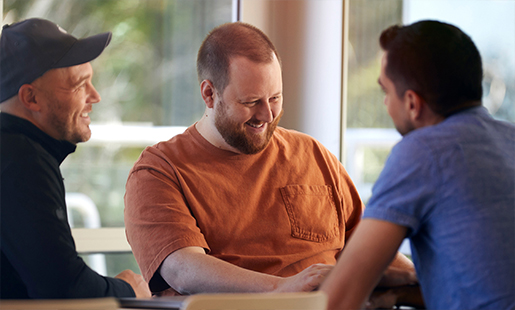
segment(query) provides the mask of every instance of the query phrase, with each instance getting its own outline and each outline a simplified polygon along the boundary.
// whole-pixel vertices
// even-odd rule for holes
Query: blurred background
[[[31,17],[42,17],[53,21],[78,38],[108,31],[113,33],[111,44],[100,57],[92,62],[95,74],[93,81],[103,100],[94,106],[92,117],[92,140],[80,146],[61,166],[69,199],[71,225],[76,228],[123,227],[123,199],[128,172],[144,148],[181,132],[200,118],[205,107],[199,93],[196,75],[196,53],[203,39],[211,29],[220,24],[238,19],[241,1],[231,0],[1,0],[3,25]],[[332,132],[343,130],[341,151],[334,154],[341,159],[356,185],[364,201],[368,201],[372,186],[379,174],[391,148],[401,138],[395,130],[383,104],[383,95],[377,84],[381,53],[377,41],[381,31],[393,24],[409,23],[423,19],[436,19],[454,24],[469,34],[477,45],[483,58],[484,70],[484,104],[494,117],[515,123],[515,0],[271,0],[285,2],[337,2],[347,10],[344,33],[348,36],[347,47],[348,54],[341,58],[348,75],[342,82],[347,91],[339,104],[347,115]],[[108,253],[101,257],[102,264],[93,266],[100,273],[112,276],[127,268],[140,271],[131,253]],[[83,206],[92,204],[95,210]]]

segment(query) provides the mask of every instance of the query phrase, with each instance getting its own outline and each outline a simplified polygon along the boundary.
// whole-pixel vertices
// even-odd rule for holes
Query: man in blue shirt
[[[393,26],[381,33],[380,44],[384,51],[380,76],[378,81],[385,94],[384,103],[398,131],[403,135],[403,139],[394,147],[376,184],[362,222],[343,252],[338,263],[321,288],[329,294],[329,309],[355,309],[364,306],[364,302],[405,237],[409,237],[414,261],[427,309],[515,309],[515,126],[492,118],[481,104],[482,90],[482,65],[479,53],[471,39],[459,29],[451,25],[434,21],[422,21],[408,26]]]

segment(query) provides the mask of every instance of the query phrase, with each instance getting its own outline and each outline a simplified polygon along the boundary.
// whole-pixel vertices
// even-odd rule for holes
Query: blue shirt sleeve
[[[435,168],[433,154],[427,146],[408,135],[395,146],[386,162],[385,166],[373,188],[371,198],[364,212],[364,218],[374,218],[391,222],[409,228],[408,235],[416,233],[424,216],[430,213],[430,209],[435,206],[435,193],[437,189],[437,172]]]

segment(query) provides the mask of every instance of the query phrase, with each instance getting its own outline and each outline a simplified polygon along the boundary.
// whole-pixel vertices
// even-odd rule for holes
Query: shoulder
[[[307,159],[314,160],[318,162],[325,162],[333,166],[335,165],[339,166],[341,164],[335,155],[328,150],[323,144],[314,138],[307,134],[294,130],[277,127],[274,136],[273,145],[279,148],[279,153],[284,153],[286,157],[292,156],[297,157],[301,157],[307,160]]]
[[[2,135],[0,161],[1,165],[2,203],[13,206],[20,205],[26,205],[35,206],[44,204],[51,200],[53,205],[57,206],[61,201],[56,202],[55,198],[64,195],[63,180],[57,160],[40,145],[26,136],[17,134],[15,135],[7,134],[9,135]]]
[[[277,127],[275,131],[274,132],[274,136],[278,138],[286,139],[291,141],[292,140],[314,141],[316,141],[314,138],[304,133],[300,132],[296,130],[283,128],[284,127]]]
[[[131,177],[136,171],[149,170],[158,171],[158,172],[167,174],[174,170],[177,164],[188,161],[198,148],[198,143],[194,133],[191,126],[182,133],[174,136],[170,139],[145,148],[140,155],[129,174]]]
[[[0,155],[2,167],[17,162],[36,162],[40,160],[46,161],[56,165],[58,165],[55,159],[37,142],[22,134],[6,133],[2,132],[0,139],[1,140]]]
[[[287,129],[281,127],[277,127],[274,133],[274,138],[280,145],[293,147],[303,149],[318,149],[326,151],[327,149],[317,140],[309,135],[295,130]]]
[[[431,154],[450,151],[453,147],[457,147],[459,145],[459,141],[465,136],[463,132],[468,129],[452,120],[445,120],[438,124],[417,129],[405,135],[400,142],[396,144],[392,150],[393,155],[406,157],[410,156],[421,157],[426,157]]]
[[[185,148],[192,144],[194,137],[191,131],[192,131],[190,126],[186,131],[180,134],[174,136],[168,140],[159,142],[154,145],[146,147],[141,154],[139,159],[137,160],[136,164],[141,163],[153,162],[153,161],[161,159],[162,160],[167,160],[181,155]]]
[[[326,166],[331,172],[342,171],[343,166],[336,156],[332,153],[320,142],[314,138],[304,133],[294,130],[286,129],[281,127],[277,127],[271,144],[273,148],[277,148],[273,151],[282,154],[280,157],[288,158],[290,161],[294,160],[305,165],[310,165],[317,166],[321,168]]]

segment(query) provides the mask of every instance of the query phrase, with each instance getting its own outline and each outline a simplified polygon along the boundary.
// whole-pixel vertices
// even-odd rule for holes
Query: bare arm
[[[217,292],[284,292],[311,291],[317,289],[319,285],[332,268],[332,266],[320,264],[312,265],[295,276],[284,278],[261,273],[245,269],[205,254],[204,248],[196,247],[187,247],[175,251],[166,258],[158,271],[166,282],[175,290],[181,294],[187,294]]]
[[[346,246],[340,257],[336,266],[321,286],[321,290],[327,293],[329,298],[328,309],[357,309],[363,307],[368,297],[381,278],[382,274],[395,257],[398,249],[406,234],[407,228],[384,221],[369,219],[364,219],[359,225],[354,233],[352,238]]]

